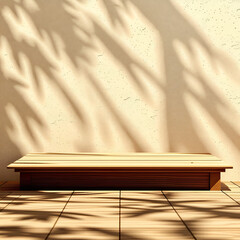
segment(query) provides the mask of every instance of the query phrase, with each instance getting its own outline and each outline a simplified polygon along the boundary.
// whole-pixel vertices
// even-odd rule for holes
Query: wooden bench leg
[[[210,190],[213,191],[220,191],[221,189],[220,173],[221,172],[210,172]]]

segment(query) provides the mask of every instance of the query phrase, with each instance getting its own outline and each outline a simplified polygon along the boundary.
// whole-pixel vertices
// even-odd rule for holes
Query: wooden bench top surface
[[[222,169],[231,168],[233,167],[225,163],[220,159],[210,154],[170,153],[163,153],[161,154],[155,153],[84,153],[29,153],[23,157],[8,166],[8,168],[12,168],[16,170],[33,169],[67,169],[106,168],[153,168],[162,169],[185,168],[192,169],[196,168]]]

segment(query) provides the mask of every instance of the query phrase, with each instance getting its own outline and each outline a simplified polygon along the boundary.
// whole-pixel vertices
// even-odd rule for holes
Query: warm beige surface
[[[0,0],[0,181],[19,179],[17,174],[6,166],[30,152],[202,152],[209,152],[217,156],[233,168],[222,175],[223,179],[239,180],[240,176],[240,95],[240,41],[240,0],[213,0],[209,1],[171,0],[14,0]]]
[[[240,212],[239,199],[240,193],[239,188],[234,192],[225,192],[225,195],[221,192],[215,192],[210,194],[205,192],[204,193],[198,192],[169,192],[163,191],[163,192],[172,204],[175,209],[181,217],[183,221],[187,224],[196,238],[197,239],[217,239],[221,240],[232,239],[236,239],[236,240],[240,238]]]
[[[16,161],[8,166],[8,168],[21,169],[26,168],[37,168],[41,169],[46,168],[77,168],[92,167],[96,168],[103,167],[101,168],[120,167],[126,167],[145,168],[149,167],[154,168],[172,168],[176,167],[183,168],[199,168],[197,167],[206,168],[212,168],[212,170],[216,168],[233,168],[228,165],[218,158],[209,154],[195,154],[167,153],[163,154],[149,153],[131,153],[125,154],[117,153],[113,154],[107,153],[62,153],[59,154],[55,153],[30,153]]]
[[[168,239],[178,239],[184,240],[193,239],[191,235],[179,218],[167,200],[161,192],[162,191],[121,191],[121,239],[127,240],[130,239],[147,239],[151,240]]]
[[[89,239],[96,240],[100,239],[105,240],[103,239],[115,240],[119,239],[119,233],[118,235],[119,227],[119,191],[103,191],[81,192],[75,191],[73,195],[69,201],[63,213],[54,228],[49,238],[53,240],[58,239]],[[74,217],[74,225],[72,219],[68,217],[70,216]],[[68,232],[67,237],[65,232]],[[108,235],[107,232],[112,233]]]
[[[210,240],[238,240],[240,237],[240,186],[239,182],[226,182],[221,184],[224,190],[216,192],[204,191],[79,191],[19,191],[19,185],[15,182],[7,182],[0,187],[0,239],[26,240],[59,239],[77,239],[92,240],[99,239],[150,240],[169,239],[183,240],[187,239]]]

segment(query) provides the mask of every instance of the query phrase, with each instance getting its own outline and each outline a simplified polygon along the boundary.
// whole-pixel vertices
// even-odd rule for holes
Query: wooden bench
[[[224,172],[228,168],[233,168],[218,158],[209,154],[191,154],[169,153],[160,154],[152,153],[133,153],[121,154],[99,153],[30,153],[11,164],[8,167],[20,173],[20,185],[21,189],[154,189],[207,190],[221,190],[220,172]]]

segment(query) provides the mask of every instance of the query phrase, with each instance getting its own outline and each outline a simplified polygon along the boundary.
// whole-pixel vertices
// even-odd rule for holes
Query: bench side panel
[[[100,171],[98,172],[20,172],[20,181],[21,189],[175,189],[188,190],[192,189],[197,190],[204,190],[209,189],[209,178],[210,174],[206,172],[145,172],[138,171],[126,172],[117,172],[119,171],[109,172]]]

